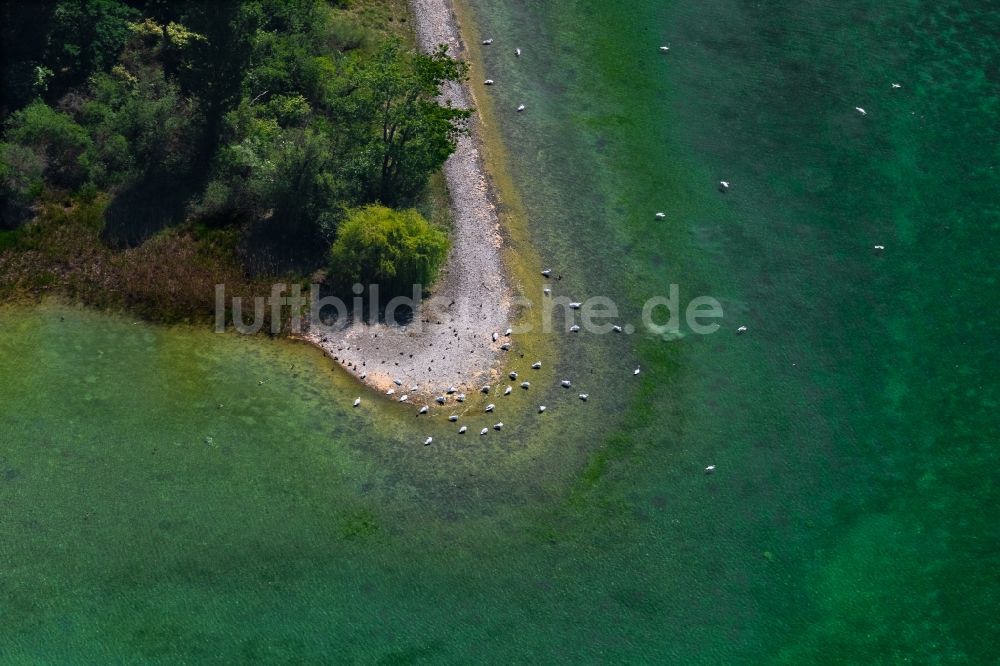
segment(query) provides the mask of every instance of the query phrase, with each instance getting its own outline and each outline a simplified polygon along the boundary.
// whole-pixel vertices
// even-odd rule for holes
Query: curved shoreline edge
[[[414,321],[409,326],[357,323],[331,332],[306,332],[303,339],[317,346],[359,380],[375,390],[385,391],[401,382],[398,392],[424,397],[443,394],[448,388],[471,391],[495,379],[505,330],[511,326],[512,295],[502,253],[503,241],[495,194],[486,174],[479,133],[480,117],[475,113],[469,121],[469,133],[458,138],[456,149],[443,166],[451,203],[453,222],[450,253],[432,295],[423,301]],[[463,60],[467,52],[451,0],[410,0],[419,48],[428,51],[443,43],[448,45],[450,54]],[[450,83],[443,89],[442,100],[463,108],[470,108],[472,96],[466,85]]]

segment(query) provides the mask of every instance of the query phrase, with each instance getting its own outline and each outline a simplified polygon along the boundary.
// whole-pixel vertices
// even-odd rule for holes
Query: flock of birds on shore
[[[446,404],[449,398],[453,396],[456,403],[464,403],[467,395],[458,392],[456,388],[450,386],[444,395],[436,397],[435,401],[440,405]],[[726,193],[730,188],[730,181],[720,180],[718,186],[719,192]],[[418,409],[417,416],[426,415],[431,410],[427,404]],[[560,386],[567,389],[572,387],[572,380],[565,379],[560,381]],[[485,413],[493,413],[496,408],[495,403],[489,403],[485,408]],[[862,116],[867,116],[867,110],[857,105],[854,110]],[[654,216],[657,220],[666,220],[666,212],[656,212]],[[744,334],[749,330],[745,324],[737,327],[737,334]],[[716,471],[716,465],[709,465],[704,470],[707,475]],[[881,244],[875,244],[873,249],[880,254],[886,247]],[[500,431],[505,426],[502,421],[493,425],[493,430]],[[667,44],[659,47],[660,53],[668,53],[671,47]],[[488,395],[491,391],[490,385],[484,385],[479,391]],[[579,393],[578,398],[586,403],[590,395],[586,393]],[[582,304],[578,302],[570,302],[569,307],[574,310],[580,308]],[[483,85],[490,86],[495,85],[495,79],[486,78]],[[522,381],[520,387],[525,390],[530,389],[530,381]],[[482,41],[483,46],[493,45],[494,38],[489,38]],[[468,430],[468,426],[463,425],[457,430],[458,434],[465,434]],[[512,370],[508,376],[512,381],[518,379],[518,373]],[[541,361],[537,361],[530,367],[535,370],[542,369]],[[503,391],[504,396],[510,395],[514,388],[509,385]],[[541,276],[548,278],[551,274],[550,269],[541,270]],[[459,421],[459,415],[453,414],[448,417],[449,422]],[[480,436],[486,436],[491,428],[485,427],[480,430]],[[425,447],[433,443],[433,437],[427,436],[424,442]],[[525,111],[526,106],[522,103],[515,108],[518,113]],[[499,347],[507,352],[511,346],[508,341]],[[540,415],[546,411],[546,405],[539,405],[537,410]],[[406,402],[409,398],[409,394],[403,394],[397,401]],[[361,398],[357,397],[353,403],[354,408],[361,406]],[[386,391],[386,396],[392,396],[396,393],[393,387]],[[493,343],[497,342],[500,337],[498,333],[492,333]],[[893,81],[891,89],[900,89],[902,85]],[[522,54],[521,48],[515,48],[515,55],[519,58]],[[509,338],[513,332],[509,327],[503,335]],[[638,376],[641,370],[639,366],[633,370],[633,376]],[[579,332],[580,326],[574,325],[568,331]],[[547,296],[551,294],[551,289],[545,287],[542,292]],[[613,331],[621,333],[622,327],[615,324]],[[398,387],[402,386],[402,381],[397,379],[393,383]],[[411,391],[419,391],[419,386],[412,386]],[[361,380],[366,377],[362,373]]]
[[[466,403],[467,395],[459,391],[455,386],[447,388],[445,393],[436,397],[435,402],[439,405],[446,405],[451,399],[456,403]],[[385,391],[386,396],[395,396],[397,387],[403,392],[403,380],[393,379],[394,386]],[[495,344],[503,337],[510,339],[514,331],[509,327],[502,335],[496,332],[492,333],[492,340]],[[416,416],[429,415],[430,405],[423,405],[418,410]],[[571,379],[560,380],[560,386],[565,389],[570,389],[573,385]],[[495,413],[496,403],[488,403],[484,409],[484,413]],[[494,391],[490,384],[480,387],[480,392],[487,395]],[[512,395],[513,385],[507,385],[502,392],[503,396]],[[515,382],[519,377],[518,371],[509,371],[508,378]],[[531,381],[521,381],[520,388],[527,391],[531,388]],[[532,370],[539,370],[543,367],[541,361],[537,360],[530,366]],[[577,310],[582,307],[582,303],[572,301],[569,305],[570,309]],[[409,401],[409,393],[404,393],[396,400],[401,403]],[[589,393],[578,393],[578,400],[585,402],[589,399]],[[501,420],[492,426],[492,430],[499,431],[505,426]],[[461,417],[457,414],[451,414],[448,418],[448,422],[457,422]],[[499,348],[505,351],[510,351],[511,342],[504,342]],[[363,400],[359,395],[353,402],[353,407],[358,408]],[[552,273],[551,268],[540,271],[542,276],[548,278]],[[537,414],[544,414],[547,409],[546,405],[538,405]],[[480,436],[485,436],[490,432],[490,427],[485,427],[480,430]],[[425,446],[433,444],[433,436],[427,436],[424,442]],[[458,434],[465,434],[469,427],[464,425],[457,430]],[[632,376],[638,376],[642,370],[638,365],[632,372]],[[616,325],[612,329],[619,334],[623,331],[622,326]],[[412,393],[420,390],[419,384],[409,387]],[[575,332],[581,329],[575,325],[568,330]],[[358,376],[363,380],[367,377],[365,372]],[[545,292],[551,293],[546,287]]]

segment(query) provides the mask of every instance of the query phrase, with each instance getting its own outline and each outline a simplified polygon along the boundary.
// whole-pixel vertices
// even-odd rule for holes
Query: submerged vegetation
[[[452,151],[469,112],[436,102],[443,83],[465,78],[465,66],[441,50],[418,55],[407,43],[405,3],[389,0],[360,3],[313,0],[235,0],[165,3],[148,0],[62,0],[36,3],[2,3],[3,52],[0,160],[0,296],[58,291],[95,305],[133,308],[161,320],[210,317],[213,279],[245,289],[277,277],[303,279],[337,259],[330,273],[338,283],[362,279],[430,282],[446,251],[447,237],[411,208],[416,207],[433,219],[428,182]]]

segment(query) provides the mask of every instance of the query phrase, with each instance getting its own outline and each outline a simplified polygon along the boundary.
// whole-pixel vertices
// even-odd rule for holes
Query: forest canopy
[[[444,47],[425,55],[408,46],[406,28],[386,10],[381,25],[372,26],[344,0],[185,0],[56,0],[32,2],[6,0],[0,4],[3,58],[0,85],[0,200],[0,229],[20,228],[39,213],[45,200],[106,201],[101,239],[110,247],[135,247],[163,230],[187,223],[236,231],[235,248],[268,247],[270,252],[325,261],[345,219],[388,219],[374,204],[406,209],[422,201],[430,177],[453,151],[470,112],[437,103],[443,83],[465,78],[466,65],[449,57]],[[246,270],[260,268],[246,259]]]

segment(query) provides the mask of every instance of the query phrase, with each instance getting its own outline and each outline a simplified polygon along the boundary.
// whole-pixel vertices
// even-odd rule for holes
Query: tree
[[[358,62],[348,71],[344,84],[348,92],[348,110],[354,122],[352,172],[360,190],[358,198],[363,201],[400,205],[412,203],[425,186],[428,177],[441,166],[455,148],[457,138],[464,130],[463,122],[472,111],[439,105],[436,100],[445,83],[465,79],[468,66],[449,57],[446,44],[429,55],[406,52],[397,40],[390,40],[372,57]]]
[[[18,150],[17,164],[42,164],[45,181],[57,187],[71,189],[78,187],[88,179],[89,173],[84,155],[92,146],[92,142],[85,129],[74,121],[68,114],[57,111],[39,100],[11,115],[6,124],[5,138],[8,144],[21,146],[21,150],[8,148],[7,152]],[[30,150],[35,154],[35,159],[28,159],[24,150]],[[9,164],[8,169],[16,168],[16,164]],[[18,178],[12,174],[9,178]]]
[[[106,71],[117,59],[120,51],[130,34],[129,21],[138,15],[137,11],[119,0],[61,0],[56,3],[52,19],[53,23],[49,39],[51,52],[50,61],[58,82],[70,86],[84,81],[94,72]]]
[[[338,236],[331,249],[332,274],[346,284],[354,282],[378,283],[391,292],[407,293],[413,284],[427,285],[433,282],[439,268],[447,256],[449,244],[447,234],[434,226],[415,210],[393,210],[380,205],[371,205],[350,211],[338,231]]]

